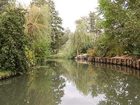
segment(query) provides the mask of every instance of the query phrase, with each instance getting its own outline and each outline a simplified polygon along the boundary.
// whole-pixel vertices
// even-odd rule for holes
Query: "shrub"
[[[26,35],[24,33],[24,27],[25,21],[24,14],[25,16],[25,11],[22,9],[16,8],[18,9],[12,9],[8,10],[1,14],[0,27],[0,69],[5,70],[10,70],[19,72],[23,72],[27,70],[28,66],[28,60],[27,60],[25,52],[26,52],[27,40]]]

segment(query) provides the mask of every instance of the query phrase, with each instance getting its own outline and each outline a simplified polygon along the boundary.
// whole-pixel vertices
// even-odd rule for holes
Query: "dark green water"
[[[62,61],[58,60],[60,61],[48,61],[47,63],[43,63],[41,68],[39,67],[31,72],[27,75],[21,76],[14,78],[2,81],[0,81],[0,105],[140,105],[140,78],[139,80],[140,75],[139,71],[128,69],[124,67],[122,68],[117,66],[113,66],[94,64],[81,64],[71,61]]]

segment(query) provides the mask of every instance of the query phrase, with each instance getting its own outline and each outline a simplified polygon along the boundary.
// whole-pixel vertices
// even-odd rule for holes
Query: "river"
[[[39,66],[31,70],[28,74],[9,79],[1,81],[0,82],[0,105],[140,105],[140,72],[138,71],[123,67],[122,68],[118,66],[112,66],[97,64],[90,64],[84,63],[86,64],[77,63],[73,61],[67,61],[61,60],[53,61],[49,60],[51,61],[45,62],[43,63]]]

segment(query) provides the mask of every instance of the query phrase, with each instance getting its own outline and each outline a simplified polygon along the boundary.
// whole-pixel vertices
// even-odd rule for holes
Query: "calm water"
[[[124,67],[122,68],[117,66],[113,66],[94,64],[81,64],[71,61],[62,61],[58,60],[60,61],[49,61],[46,63],[42,63],[42,66],[35,69],[27,75],[21,76],[0,82],[0,105],[140,105],[140,78],[139,80],[140,75],[139,71],[128,69]]]

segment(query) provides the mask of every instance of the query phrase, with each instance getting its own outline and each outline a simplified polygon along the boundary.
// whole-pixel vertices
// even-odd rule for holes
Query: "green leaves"
[[[40,5],[41,6],[35,5],[33,4],[26,15],[26,31],[30,40],[29,39],[31,47],[30,48],[33,52],[33,53],[36,58],[36,59],[41,58],[45,58],[49,56],[50,54],[50,46],[51,40],[50,35],[51,25],[49,24],[49,20],[50,20],[48,4]]]
[[[6,70],[10,70],[19,72],[23,72],[27,70],[28,66],[27,59],[25,53],[25,47],[27,44],[26,35],[25,37],[24,30],[25,19],[24,17],[25,13],[24,10],[18,8],[16,9],[11,9],[4,12],[1,17],[0,28],[0,69]]]
[[[50,19],[49,23],[51,26],[51,32],[50,30],[51,33],[50,34],[52,43],[51,41],[51,49],[53,54],[59,53],[58,52],[62,45],[61,44],[63,35],[64,35],[62,24],[62,19],[58,16],[58,12],[55,10],[55,6],[53,1],[52,0],[48,0],[49,9],[50,13]]]
[[[58,15],[57,11],[55,10],[55,6],[53,1],[52,0],[48,0],[47,2],[44,0],[33,0],[33,2],[29,10],[28,9],[28,14],[26,16],[26,31],[28,35],[30,40],[31,40],[31,46],[34,53],[35,57],[39,57],[43,58],[47,57],[51,54],[53,54],[57,53],[63,43],[64,43],[63,38],[63,34],[62,21],[60,17]]]
[[[132,54],[132,56],[134,51],[135,53],[135,48],[136,50],[139,46],[136,44],[134,44],[139,42],[138,38],[139,40],[140,36],[140,31],[138,30],[140,27],[140,21],[138,17],[139,15],[140,17],[138,10],[139,12],[139,8],[138,5],[140,5],[140,2],[137,0],[134,1],[130,0],[122,0],[118,1],[106,0],[100,0],[100,10],[104,17],[104,21],[103,24],[105,33],[105,37],[110,37],[111,39],[106,41],[111,41],[112,45],[114,44],[113,48],[110,49],[110,52],[112,52],[112,49],[120,47],[121,51],[124,51],[120,54],[126,54],[127,51],[127,54]],[[116,52],[115,55],[119,53],[117,52]],[[114,42],[115,40],[115,44]],[[118,47],[117,45],[118,43]]]

